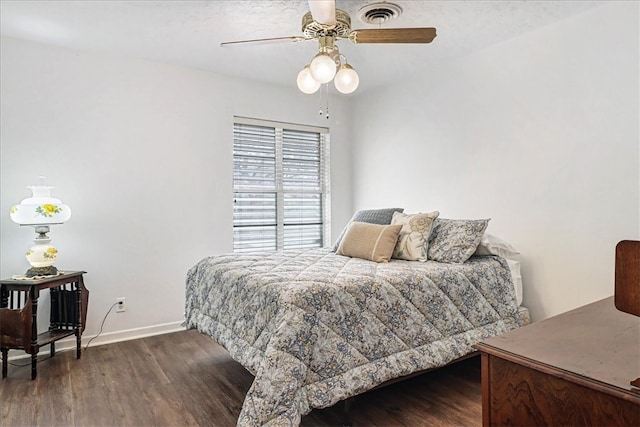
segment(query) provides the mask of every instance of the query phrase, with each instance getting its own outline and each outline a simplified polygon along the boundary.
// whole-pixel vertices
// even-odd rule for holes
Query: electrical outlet
[[[121,313],[126,311],[126,301],[125,297],[119,297],[121,298],[116,298],[116,302],[119,304],[116,307],[116,311],[117,313]]]

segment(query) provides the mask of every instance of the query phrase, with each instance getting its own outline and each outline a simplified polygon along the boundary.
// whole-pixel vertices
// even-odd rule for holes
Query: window
[[[328,129],[323,128],[234,117],[233,167],[234,217],[234,252],[241,252],[322,247],[329,239],[329,139]]]

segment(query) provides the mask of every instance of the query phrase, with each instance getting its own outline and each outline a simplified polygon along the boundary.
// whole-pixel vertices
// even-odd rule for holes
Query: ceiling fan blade
[[[436,28],[395,28],[393,29],[369,29],[353,30],[349,35],[349,39],[356,44],[371,43],[430,43],[436,36]]]
[[[313,20],[321,24],[325,25],[332,26],[336,24],[335,8],[335,0],[309,0],[309,6]]]
[[[285,37],[268,38],[262,39],[247,40],[227,42],[223,42],[219,45],[224,46],[243,44],[265,44],[269,43],[290,42],[297,42],[301,41],[312,40],[302,36],[287,36]]]

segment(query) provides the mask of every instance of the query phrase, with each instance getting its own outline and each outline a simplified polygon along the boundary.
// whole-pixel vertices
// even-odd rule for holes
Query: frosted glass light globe
[[[349,94],[355,91],[359,84],[359,77],[356,71],[348,64],[343,64],[340,68],[335,77],[334,82],[336,89],[340,92],[344,94]]]
[[[300,91],[306,94],[311,94],[316,92],[320,88],[321,84],[313,78],[310,72],[310,67],[307,65],[300,71],[297,77],[297,85]]]
[[[327,83],[333,79],[336,73],[337,69],[335,62],[328,54],[321,52],[314,57],[310,64],[310,71],[311,75],[317,82],[322,83]]]

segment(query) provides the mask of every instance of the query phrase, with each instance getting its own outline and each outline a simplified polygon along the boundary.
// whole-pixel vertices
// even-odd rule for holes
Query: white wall
[[[186,271],[204,256],[232,251],[232,119],[236,115],[331,127],[333,220],[342,225],[352,215],[351,204],[348,133],[349,113],[344,98],[331,99],[332,119],[328,121],[317,114],[318,98],[301,94],[295,87],[272,86],[156,63],[63,49],[12,39],[1,40],[0,201],[0,276],[5,277],[24,272],[29,267],[23,255],[36,235],[31,227],[19,227],[8,219],[10,206],[31,195],[26,186],[37,183],[37,175],[46,175],[48,183],[57,187],[52,194],[71,206],[73,218],[64,225],[52,227],[50,235],[59,251],[58,268],[86,270],[85,282],[91,291],[86,336],[95,335],[107,310],[117,297],[127,297],[128,312],[111,315],[104,328],[105,334],[139,328],[143,334],[166,324],[177,326],[183,319]],[[341,229],[333,228],[334,237]]]
[[[401,82],[355,98],[353,114],[354,208],[404,206],[407,212],[439,210],[445,218],[492,218],[488,231],[509,240],[522,252],[524,300],[536,320],[612,295],[615,246],[620,239],[640,239],[639,85],[638,2],[614,2],[454,62],[436,64],[409,82]]]
[[[638,48],[638,3],[618,1],[454,62],[438,63],[411,81],[331,100],[332,166],[334,239],[356,208],[402,205],[409,212],[439,210],[444,218],[492,218],[489,230],[509,240],[522,251],[525,300],[537,320],[613,294],[614,246],[621,239],[640,239],[640,182]],[[96,334],[104,314],[117,297],[127,297],[127,313],[109,316],[104,333],[124,337],[129,329],[151,331],[155,326],[178,325],[183,315],[185,271],[202,257],[232,250],[231,167],[232,115],[239,115],[319,125],[327,125],[317,114],[317,99],[300,94],[294,88],[273,86],[167,65],[63,49],[12,39],[2,39],[0,54],[0,277],[23,272],[28,266],[22,255],[34,236],[33,229],[12,224],[7,214],[11,205],[30,195],[27,189],[42,173],[55,188],[53,194],[73,207],[73,219],[49,233],[60,251],[59,268],[86,270],[91,296],[86,337]]]

